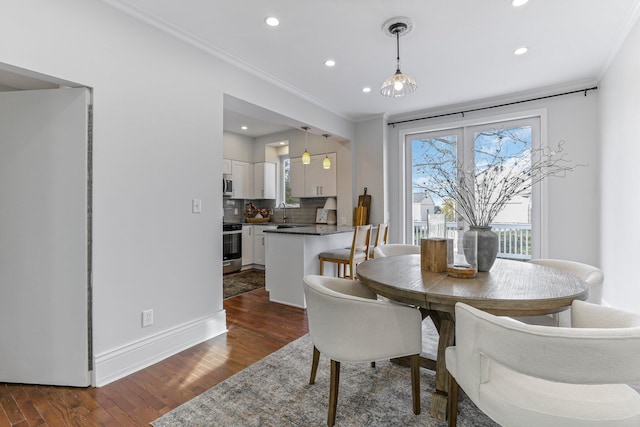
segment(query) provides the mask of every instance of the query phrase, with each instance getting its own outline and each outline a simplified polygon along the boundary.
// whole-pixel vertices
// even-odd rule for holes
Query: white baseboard
[[[96,355],[93,376],[92,385],[98,387],[103,386],[156,363],[181,351],[226,332],[226,312],[223,310],[213,315],[198,319],[115,349]]]

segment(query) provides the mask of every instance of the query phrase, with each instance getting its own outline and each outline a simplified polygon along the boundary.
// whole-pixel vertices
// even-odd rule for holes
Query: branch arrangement
[[[456,161],[456,147],[446,141],[431,145],[430,155],[425,159],[424,163],[414,164],[414,168],[427,179],[414,185],[445,201],[451,198],[455,212],[472,226],[489,226],[511,199],[517,196],[530,196],[532,187],[548,177],[563,177],[578,166],[569,161],[563,147],[564,141],[558,143],[557,149],[553,150],[547,146],[536,149],[529,148],[529,144],[513,144],[513,137],[508,150],[503,150],[502,137],[498,135],[497,144],[476,148],[474,162],[470,165]]]

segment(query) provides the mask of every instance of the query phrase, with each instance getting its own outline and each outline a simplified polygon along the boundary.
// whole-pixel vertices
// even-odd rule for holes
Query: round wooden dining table
[[[449,380],[446,368],[444,354],[446,348],[455,343],[455,303],[462,302],[496,315],[513,316],[529,316],[549,314],[565,310],[575,300],[585,300],[588,296],[588,288],[585,282],[575,276],[550,267],[524,262],[498,259],[489,272],[480,272],[472,279],[451,277],[446,273],[438,273],[422,270],[419,254],[369,259],[357,266],[357,276],[361,282],[378,294],[389,299],[419,307],[425,317],[430,316],[439,334],[437,355],[435,361],[423,356],[422,366],[436,371],[436,382],[430,408],[431,415],[444,422],[447,418]]]

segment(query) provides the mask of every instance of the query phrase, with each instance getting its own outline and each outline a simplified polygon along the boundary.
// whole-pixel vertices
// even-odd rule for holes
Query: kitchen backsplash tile
[[[224,217],[223,222],[245,222],[244,213],[247,203],[252,202],[257,208],[265,208],[273,210],[272,222],[283,222],[283,208],[276,208],[274,200],[246,200],[232,199],[224,198],[223,203]],[[322,208],[326,202],[326,198],[306,198],[300,199],[300,208],[286,208],[287,218],[288,223],[311,224],[315,223],[316,213],[316,208]]]

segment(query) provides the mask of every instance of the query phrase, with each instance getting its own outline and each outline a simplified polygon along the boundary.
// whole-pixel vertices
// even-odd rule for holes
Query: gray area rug
[[[265,274],[264,270],[254,269],[247,270],[235,273],[231,273],[223,276],[223,298],[226,299],[235,296],[261,288],[265,288]]]
[[[328,403],[330,363],[328,359],[321,356],[315,385],[308,385],[311,364],[312,344],[309,336],[305,335],[247,368],[151,423],[155,427],[182,426],[249,426],[253,427],[290,426],[326,426]],[[382,361],[377,363],[374,369],[368,364],[342,363],[338,401],[336,426],[447,426],[428,415],[435,379],[433,371],[421,369],[421,415],[414,415],[412,411],[409,368]],[[477,408],[460,390],[458,426],[463,427],[497,426]],[[423,348],[429,353],[433,354],[438,339],[432,322],[426,319],[423,334]]]

